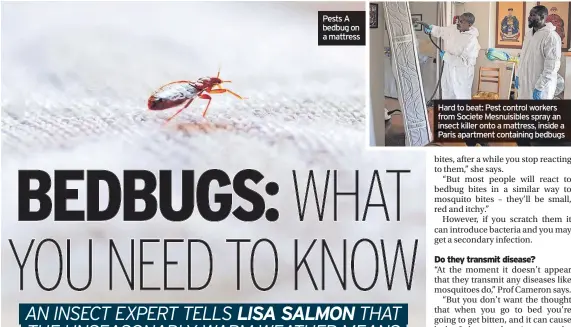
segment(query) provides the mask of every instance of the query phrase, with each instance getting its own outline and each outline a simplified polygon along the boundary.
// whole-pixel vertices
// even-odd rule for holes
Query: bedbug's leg
[[[164,125],[165,125],[176,116],[190,105],[194,99],[193,97],[192,99],[188,100],[188,102],[180,109],[174,114],[165,121]]]
[[[210,92],[210,93],[215,94],[219,94],[227,92],[231,94],[240,99],[248,99],[245,97],[243,97],[230,90],[221,88],[219,89],[215,89]]]
[[[202,99],[205,99],[209,100],[205,109],[203,113],[203,117],[205,117],[206,113],[209,108],[212,98],[207,94],[204,94],[204,93],[200,95],[201,100]]]

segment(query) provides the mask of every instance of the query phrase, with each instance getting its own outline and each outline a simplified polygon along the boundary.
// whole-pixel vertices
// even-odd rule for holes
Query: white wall
[[[437,20],[437,2],[422,2],[417,1],[413,2],[409,2],[411,14],[422,14],[422,20],[427,23],[436,24]],[[383,25],[381,25],[384,32],[384,46],[390,46],[389,41],[388,35],[383,23]],[[422,31],[416,31],[416,36],[419,40],[428,39],[428,35],[427,35]]]
[[[454,15],[460,15],[465,12],[470,12],[475,15],[476,20],[474,25],[479,31],[479,41],[483,50],[493,46],[495,38],[494,34],[495,32],[495,10],[496,2],[466,2],[468,3],[454,5]]]

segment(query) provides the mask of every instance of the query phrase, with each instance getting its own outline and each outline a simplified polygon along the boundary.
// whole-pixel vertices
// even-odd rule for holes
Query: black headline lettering
[[[267,239],[260,239],[254,243],[250,252],[250,273],[251,279],[256,289],[263,291],[267,291],[273,288],[277,281],[279,269],[278,251],[275,245],[271,240]],[[256,275],[254,272],[254,258],[256,251],[257,247],[263,243],[267,244],[271,249],[274,260],[273,274],[272,279],[270,283],[267,287],[263,287],[257,282]],[[241,243],[249,243],[252,241],[249,239],[229,239],[225,242],[232,243],[236,243],[236,279],[237,285],[236,290],[241,290],[241,278],[240,273],[241,267],[240,263],[241,255],[240,251],[241,249]],[[270,271],[267,266],[262,267],[262,271]]]
[[[323,187],[318,187],[316,180],[316,173],[310,169],[307,180],[303,196],[302,196],[298,179],[298,172],[293,171],[293,179],[297,203],[298,212],[300,221],[304,221],[306,217],[306,212],[310,190],[311,187],[319,221],[323,221],[326,215],[326,211],[328,196],[332,196],[333,200],[333,221],[338,221],[338,216],[339,198],[344,197],[349,198],[354,197],[355,207],[354,221],[365,221],[371,207],[379,207],[383,208],[386,221],[391,220],[385,197],[384,185],[381,181],[381,177],[378,170],[374,170],[368,184],[368,192],[364,212],[360,216],[359,207],[359,202],[362,196],[359,191],[360,175],[359,171],[354,171],[354,187],[350,190],[340,190],[341,179],[338,175],[339,171],[333,170],[332,192],[330,183],[331,171],[327,170],[324,175],[317,178],[324,179]],[[410,173],[410,170],[386,170],[386,174],[395,174],[395,185],[393,190],[396,197],[396,221],[400,221],[401,215],[401,174]],[[373,195],[380,197],[380,203],[373,200]],[[320,199],[318,189],[320,188],[323,195]]]
[[[469,140],[476,140],[482,142],[499,142],[522,141],[556,145],[562,145],[571,141],[571,100],[436,100],[434,104],[434,138],[436,142],[463,142]]]
[[[325,272],[326,256],[333,267],[337,277],[344,290],[347,290],[347,268],[350,267],[352,281],[355,287],[361,291],[368,291],[374,288],[378,282],[381,260],[379,257],[379,248],[372,240],[366,239],[360,239],[353,245],[349,261],[347,258],[348,251],[347,240],[343,240],[343,259],[340,265],[336,265],[328,244],[325,240],[321,240],[321,252],[315,249],[316,252],[320,253],[321,275],[321,290],[325,290],[326,277]],[[380,249],[382,253],[382,259],[386,281],[387,289],[392,290],[397,262],[400,256],[405,279],[407,290],[411,290],[416,258],[416,254],[419,240],[415,240],[412,261],[410,269],[410,276],[407,269],[401,240],[399,238],[393,259],[387,258],[386,248],[384,240],[380,240]],[[295,239],[295,290],[299,290],[299,277],[303,267],[304,267],[315,291],[320,289],[312,272],[313,271],[308,261],[308,256],[314,253],[314,248],[318,240],[314,239],[305,251],[300,248],[299,241]],[[367,285],[367,281],[358,281],[356,275],[356,258],[358,249],[365,248],[368,254],[366,267],[371,267],[374,271],[374,276]],[[388,271],[389,264],[388,260],[393,264],[391,272]],[[373,253],[372,257],[369,255]]]
[[[53,212],[55,221],[107,221],[112,219],[119,213],[123,201],[123,221],[149,221],[160,211],[166,220],[176,222],[186,221],[194,212],[195,204],[200,215],[210,222],[222,221],[232,214],[241,221],[250,222],[257,221],[265,213],[267,219],[274,222],[277,218],[277,210],[273,208],[266,209],[264,197],[259,193],[245,185],[249,181],[260,184],[264,176],[256,170],[242,170],[231,180],[228,174],[220,170],[210,170],[200,175],[195,187],[195,171],[182,171],[181,184],[181,206],[179,210],[173,209],[173,179],[171,171],[160,171],[158,180],[153,172],[141,170],[126,170],[123,176],[123,188],[118,177],[112,172],[100,170],[87,171],[77,170],[58,170],[54,172],[54,186],[52,191],[52,179],[48,172],[37,170],[20,170],[19,175],[18,204],[19,212],[18,221],[39,221],[47,219]],[[375,169],[367,182],[368,189],[363,213],[360,212],[360,202],[363,198],[360,192],[360,172],[355,170],[351,188],[341,189],[342,180],[337,170],[326,170],[321,174],[310,170],[304,182],[295,169],[292,173],[296,204],[300,221],[305,221],[309,203],[314,202],[319,221],[323,221],[329,212],[325,210],[330,199],[333,203],[332,221],[338,221],[340,198],[354,199],[355,221],[365,221],[371,208],[378,207],[383,209],[386,221],[390,221],[391,217],[385,197],[385,186],[381,180],[381,173]],[[79,200],[78,190],[68,187],[68,181],[82,181],[86,178],[86,211],[75,211],[67,208],[67,200]],[[401,178],[411,170],[386,170],[386,173],[393,176],[395,183],[390,189],[395,195],[396,221],[401,221]],[[252,204],[252,209],[248,211],[240,206],[232,211],[233,195],[239,196]],[[99,209],[100,201],[101,183],[105,184],[109,195],[107,206],[103,209]],[[278,184],[270,181],[266,186],[266,193],[271,196],[276,195],[279,189]],[[221,190],[231,190],[235,192],[218,192],[213,195],[214,201],[210,203],[209,194],[215,182]],[[136,200],[142,200],[145,204],[144,210],[138,212],[135,206]],[[33,211],[31,207],[32,200],[39,204],[39,210]],[[39,187],[32,189],[31,180],[39,182]],[[144,187],[137,189],[136,181],[142,181]],[[212,210],[212,205],[219,205],[219,210]],[[316,180],[325,179],[322,184]],[[319,189],[324,196],[319,197]],[[51,190],[54,196],[48,195]]]
[[[63,288],[66,283],[72,291],[86,291],[91,285],[99,285],[101,278],[108,279],[109,290],[167,291],[194,291],[203,290],[213,283],[214,276],[230,277],[229,270],[230,261],[226,259],[218,263],[210,243],[200,239],[134,239],[117,241],[95,242],[91,239],[66,241],[64,245],[53,239],[32,240],[25,244],[9,238],[10,246],[19,270],[19,290],[30,289],[29,281],[25,277],[33,273],[37,287],[48,292]],[[289,253],[293,247],[293,258],[284,261],[293,263],[286,270],[293,273],[293,290],[300,290],[300,281],[308,280],[314,290],[329,290],[337,286],[346,291],[352,287],[361,291],[368,291],[380,287],[384,276],[387,289],[393,290],[397,269],[403,272],[406,289],[411,291],[418,246],[418,238],[405,250],[404,242],[398,238],[396,245],[388,245],[384,239],[374,240],[364,238],[353,242],[346,239],[330,241],[315,238],[309,242],[293,239],[285,250]],[[235,277],[237,290],[243,289],[241,272],[245,271],[241,262],[247,261],[247,270],[252,287],[259,291],[269,291],[277,284],[281,263],[277,245],[269,239],[225,239],[229,249],[224,250],[224,258],[235,246],[236,260]],[[265,259],[257,264],[256,257],[273,256],[273,268],[268,267]],[[71,259],[71,251],[77,253],[77,247],[88,245],[83,256],[74,255]],[[94,262],[102,273],[106,267],[109,274],[93,274]],[[51,262],[48,267],[40,267],[39,260]],[[412,259],[405,258],[405,253],[412,250]],[[356,276],[365,270],[370,277]],[[183,262],[171,259],[177,253]],[[215,267],[222,271],[218,275],[214,274]],[[89,270],[84,272],[86,264]],[[223,286],[228,283],[223,279]]]
[[[182,171],[181,209],[177,210],[173,208],[173,196],[172,192],[173,180],[171,171],[160,171],[158,179],[153,172],[141,170],[125,170],[123,176],[123,188],[118,177],[112,172],[101,170],[55,170],[53,180],[49,173],[41,170],[19,170],[18,221],[40,221],[48,218],[53,211],[55,221],[106,221],[114,218],[119,212],[123,200],[123,209],[124,221],[146,221],[152,219],[159,210],[166,220],[177,222],[186,221],[193,213],[196,206],[201,216],[208,221],[217,222],[225,219],[232,214],[241,221],[250,222],[260,219],[266,212],[265,197],[247,186],[246,182],[260,183],[264,177],[259,171],[248,169],[239,172],[232,178],[222,170],[212,169],[200,175],[195,185],[195,172],[190,170]],[[78,190],[67,187],[68,181],[83,181],[85,178],[87,187],[86,211],[67,210],[67,200],[78,200]],[[240,206],[232,211],[233,195],[237,195],[252,204],[252,210],[248,211]],[[110,199],[105,209],[100,210],[100,186],[102,182],[106,184]],[[221,190],[230,188],[233,192],[215,192],[213,204],[209,199],[210,190],[214,188],[216,183]],[[266,187],[271,195],[276,195],[278,187],[276,183],[270,182]],[[146,204],[143,211],[137,211],[135,206],[136,200],[141,200]],[[31,200],[39,201],[39,210],[31,211]],[[40,184],[37,189],[31,189],[31,180],[35,180]],[[138,190],[136,186],[136,181],[142,181],[144,186]],[[212,204],[219,205],[219,210],[212,210]],[[53,183],[53,197],[47,194],[52,188]],[[161,195],[159,199],[153,194],[157,192]]]
[[[266,237],[256,240],[235,238],[225,239],[228,249],[224,250],[224,258],[220,264],[209,242],[199,239],[156,239],[130,240],[130,244],[109,240],[107,244],[90,240],[69,240],[64,244],[52,239],[20,241],[9,240],[20,277],[20,289],[29,288],[25,270],[34,274],[36,286],[45,291],[53,291],[66,286],[75,291],[83,291],[94,285],[100,285],[93,267],[107,264],[109,289],[189,291],[206,289],[216,278],[215,269],[221,270],[218,276],[228,276],[229,265],[235,263],[236,290],[252,287],[259,291],[268,291],[278,285],[279,273],[284,270],[278,245]],[[250,222],[258,220],[264,213],[269,221],[277,219],[277,209],[266,209],[264,197],[250,185],[265,185],[265,193],[272,197],[278,193],[280,187],[274,182],[262,183],[265,176],[255,170],[242,170],[232,177],[220,170],[212,169],[199,175],[194,171],[182,171],[180,178],[174,179],[172,171],[159,171],[158,178],[153,172],[138,170],[124,171],[122,181],[113,172],[97,170],[60,170],[52,173],[38,170],[19,170],[19,221],[31,222],[45,220],[53,214],[55,221],[85,221],[104,222],[114,218],[123,205],[124,221],[149,221],[160,211],[168,221],[179,222],[187,220],[197,207],[199,213],[208,221],[219,222],[232,214],[240,220]],[[377,287],[384,271],[387,289],[392,290],[397,267],[402,263],[406,288],[411,290],[418,243],[415,239],[411,264],[405,258],[403,241],[398,240],[394,250],[382,240],[361,239],[351,244],[346,240],[332,246],[330,241],[314,239],[307,244],[295,238],[286,250],[292,257],[284,261],[293,263],[285,268],[288,277],[293,274],[292,288],[299,290],[299,283],[306,279],[315,290],[325,290],[337,286],[345,290],[352,287],[365,292]],[[365,221],[373,208],[378,208],[375,219],[384,214],[386,221],[391,221],[389,206],[396,211],[396,221],[401,221],[401,179],[411,170],[386,170],[384,177],[378,169],[366,174],[357,171],[325,170],[321,172],[310,170],[307,174],[293,170],[291,192],[295,192],[299,220],[303,222],[313,213],[319,221],[326,221],[326,217],[332,217],[331,221],[338,221],[340,206],[347,212],[347,204],[341,201],[354,202],[348,218],[357,221]],[[85,184],[87,211],[74,211],[67,207],[67,200],[79,200],[80,190],[67,184],[72,180]],[[173,185],[181,184],[182,203],[179,210],[173,209]],[[234,195],[252,204],[253,208],[249,211],[239,207],[232,211]],[[385,193],[389,188],[397,205],[390,206],[386,203]],[[101,191],[107,191],[109,196],[105,208],[100,208]],[[84,256],[70,255],[73,246],[80,246],[85,252]],[[356,271],[368,270],[373,273],[371,278],[357,276]],[[145,209],[136,211],[135,200],[145,202]],[[51,266],[43,268],[39,263],[47,259]],[[260,257],[273,259],[272,268]],[[33,211],[31,203],[39,204],[39,210]],[[235,254],[235,260],[227,260],[228,253]],[[219,188],[210,196],[215,182]],[[219,210],[213,211],[212,205],[217,203]],[[39,186],[32,188],[32,181],[36,181]],[[247,270],[249,277],[241,276]],[[342,249],[335,253],[334,248]]]

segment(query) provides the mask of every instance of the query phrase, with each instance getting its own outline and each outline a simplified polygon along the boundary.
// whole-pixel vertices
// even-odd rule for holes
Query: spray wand
[[[428,35],[431,42],[439,51],[443,51],[436,43],[433,38],[431,34],[431,32],[430,25],[420,21],[415,23],[423,27],[423,31]],[[432,95],[426,104],[428,107],[433,101],[433,99],[436,93],[436,92],[440,86],[441,82],[441,78],[443,73],[443,69],[444,65],[440,68],[440,71],[437,84]]]

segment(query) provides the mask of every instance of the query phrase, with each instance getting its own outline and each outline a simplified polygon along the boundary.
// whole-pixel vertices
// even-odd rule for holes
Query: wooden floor
[[[404,127],[401,112],[396,112],[391,115],[390,124],[387,124],[385,133],[386,141],[386,146],[404,146]],[[400,105],[397,99],[385,98],[385,108],[389,111],[396,109],[400,109]],[[517,146],[515,142],[494,142],[489,144],[489,146]],[[435,143],[435,145],[446,146],[454,146],[465,147],[466,143]],[[433,132],[434,130],[432,108],[428,108],[429,116],[429,123]]]

